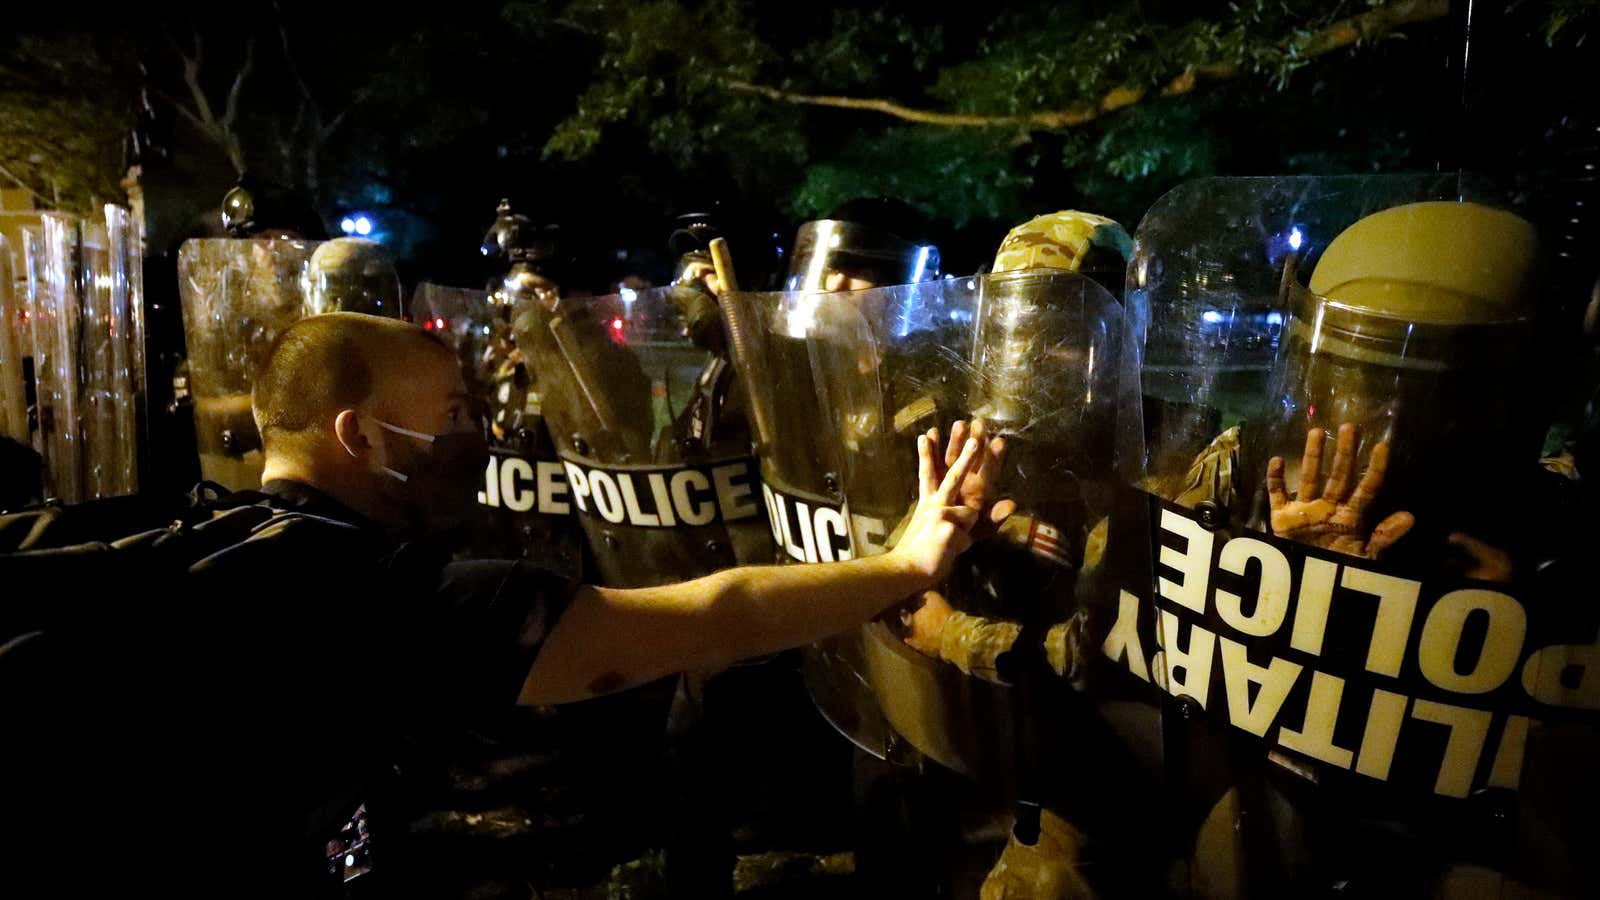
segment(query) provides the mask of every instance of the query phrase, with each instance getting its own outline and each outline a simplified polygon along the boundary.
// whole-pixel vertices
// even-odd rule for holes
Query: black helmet
[[[825,287],[829,273],[842,272],[875,286],[911,283],[937,278],[940,273],[939,248],[929,240],[924,216],[907,203],[886,198],[862,198],[840,205],[829,218],[805,223],[799,229],[785,287],[789,290],[819,290]]]
[[[221,222],[228,236],[238,238],[263,237],[295,237],[312,240],[326,239],[327,234],[320,219],[305,198],[284,187],[247,174],[241,176],[225,195],[221,207]]]

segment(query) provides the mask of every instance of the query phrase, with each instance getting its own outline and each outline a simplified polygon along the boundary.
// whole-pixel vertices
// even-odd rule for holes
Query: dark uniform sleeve
[[[440,629],[435,635],[446,651],[440,662],[451,669],[443,680],[464,706],[504,706],[515,702],[538,653],[579,585],[572,580],[519,560],[475,560],[448,563],[440,571],[434,596],[436,616],[429,617]]]

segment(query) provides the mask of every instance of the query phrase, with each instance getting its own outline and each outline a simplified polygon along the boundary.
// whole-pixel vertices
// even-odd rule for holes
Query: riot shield
[[[132,493],[138,489],[139,452],[144,443],[137,414],[143,398],[133,377],[133,363],[143,333],[135,331],[131,306],[135,299],[135,286],[127,266],[129,231],[127,210],[108,204],[100,221],[85,221],[58,213],[42,214],[40,228],[24,232],[25,295],[14,334],[20,358],[31,358],[39,449],[46,462],[49,495],[68,502]]]
[[[723,296],[721,306],[734,359],[749,407],[749,423],[760,468],[762,497],[778,559],[799,564],[852,559],[858,552],[857,543],[881,545],[886,537],[880,522],[853,527],[844,502],[838,421],[826,404],[814,376],[807,339],[819,310],[847,295],[798,291],[777,293],[732,293]],[[883,759],[895,755],[898,742],[867,684],[864,651],[859,632],[853,631],[807,647],[802,667],[807,689],[820,712],[834,728],[865,751]]]
[[[0,236],[0,435],[26,445],[31,445],[31,430],[28,423],[24,359],[31,355],[31,326],[24,312],[25,306],[18,296],[12,250],[4,236]]]
[[[110,372],[105,380],[112,408],[112,431],[116,437],[104,450],[105,465],[116,493],[135,493],[139,488],[146,434],[145,341],[142,274],[143,242],[139,224],[127,209],[108,204],[104,209],[108,247],[106,274],[109,279],[109,313],[105,325],[110,345],[108,357]]]
[[[138,448],[142,445],[137,414],[139,405],[132,373],[133,358],[130,278],[127,269],[129,231],[127,210],[108,205],[104,209],[104,219],[83,224],[78,260],[82,319],[77,350],[82,392],[83,477],[86,497],[104,497],[136,492],[138,485]]]
[[[513,328],[517,349],[530,360],[537,375],[543,412],[564,469],[571,500],[605,584],[627,587],[666,583],[740,564],[770,560],[759,476],[750,452],[749,431],[727,372],[729,364],[691,330],[680,293],[666,287],[602,297],[560,298],[552,292],[533,292],[518,297]],[[721,411],[710,419],[701,414],[709,408]]]
[[[49,478],[48,493],[70,504],[87,498],[83,477],[83,446],[81,426],[81,386],[78,358],[81,324],[80,283],[77,266],[79,222],[74,217],[53,213],[42,215],[40,229],[26,234],[29,302],[32,324],[39,430]]]
[[[1132,493],[1117,530],[1144,549],[1119,576],[1129,608],[1102,642],[1107,668],[1158,688],[1160,733],[1147,755],[1160,758],[1171,809],[1158,833],[1186,861],[1174,886],[1187,895],[1523,896],[1592,894],[1596,884],[1575,849],[1583,818],[1573,797],[1593,794],[1592,766],[1574,764],[1597,747],[1592,667],[1600,608],[1569,602],[1595,535],[1566,480],[1540,469],[1536,395],[1528,391],[1538,305],[1536,230],[1478,185],[1456,177],[1207,179],[1183,185],[1160,200],[1137,229],[1127,297],[1141,359],[1144,423],[1125,423],[1126,446],[1148,449],[1122,458]]]
[[[479,499],[482,511],[471,532],[470,553],[484,558],[524,558],[577,578],[582,566],[581,536],[574,520],[565,474],[545,426],[539,389],[530,366],[515,344],[511,330],[512,302],[505,293],[424,283],[413,293],[413,317],[426,329],[440,336],[456,350],[468,389],[484,417],[490,458]]]
[[[318,242],[289,239],[195,239],[181,245],[178,262],[181,300],[202,477],[234,490],[259,488],[263,463],[260,439],[250,409],[251,384],[278,334],[304,315],[305,267]]]
[[[844,492],[863,553],[882,552],[863,528],[886,534],[890,545],[916,498],[915,436],[935,426],[945,435],[955,419],[982,419],[992,435],[1006,438],[1011,459],[1003,492],[1019,502],[1019,512],[999,535],[974,547],[938,594],[955,612],[937,656],[912,650],[899,617],[886,617],[864,628],[866,676],[891,724],[924,754],[962,773],[1019,788],[1022,745],[1039,739],[1022,719],[1057,714],[1013,689],[1027,667],[1002,663],[1020,641],[1043,646],[1078,630],[1092,600],[1085,571],[1100,566],[1099,549],[1088,551],[1091,531],[1109,514],[1121,338],[1121,310],[1105,289],[1076,273],[1033,270],[840,295],[818,310],[808,341],[817,379],[837,420]]]

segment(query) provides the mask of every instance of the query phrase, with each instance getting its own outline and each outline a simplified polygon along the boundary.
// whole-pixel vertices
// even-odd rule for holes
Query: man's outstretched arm
[[[739,567],[679,584],[639,589],[581,588],[547,639],[526,680],[518,702],[530,705],[549,705],[585,699],[649,681],[678,671],[717,668],[743,659],[802,645],[863,623],[887,607],[937,583],[947,575],[956,557],[970,545],[972,528],[982,518],[1004,517],[1005,507],[995,509],[989,491],[997,481],[1004,443],[967,440],[946,471],[936,451],[937,432],[919,436],[920,500],[896,548],[880,556],[828,564]]]

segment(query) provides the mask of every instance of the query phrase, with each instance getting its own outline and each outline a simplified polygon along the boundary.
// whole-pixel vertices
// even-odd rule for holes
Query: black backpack
[[[123,796],[116,786],[143,775],[135,745],[147,748],[159,726],[142,716],[147,686],[135,669],[162,666],[159,645],[148,635],[180,619],[193,603],[226,602],[226,598],[191,596],[202,590],[189,572],[196,563],[245,541],[265,527],[305,515],[269,506],[267,495],[257,492],[231,492],[205,481],[186,495],[134,495],[68,505],[50,504],[0,515],[0,830],[8,835],[8,880],[27,884],[32,876],[61,888],[60,871],[85,873],[83,853],[91,853],[106,871],[114,870],[120,846],[134,846],[129,833],[159,815],[146,810],[121,808],[100,798]],[[174,847],[174,861],[185,857],[183,848]],[[160,796],[159,786],[141,796]]]
[[[84,617],[115,603],[119,594],[151,585],[134,578],[164,575],[176,579],[194,562],[240,541],[279,512],[266,505],[266,495],[255,492],[229,492],[214,483],[203,482],[188,494],[175,496],[135,495],[95,500],[69,506],[52,503],[0,515],[0,646],[9,646],[23,639],[34,640],[83,621]]]

